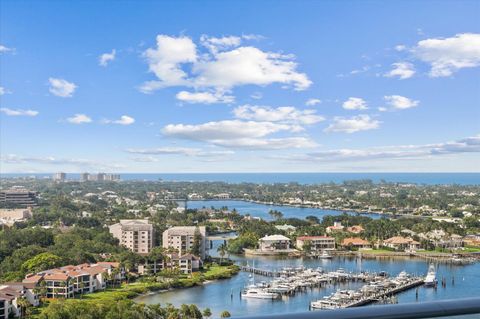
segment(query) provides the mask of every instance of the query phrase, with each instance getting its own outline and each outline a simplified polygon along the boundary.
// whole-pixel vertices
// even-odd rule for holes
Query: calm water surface
[[[171,291],[138,297],[135,301],[150,304],[159,303],[163,305],[170,303],[178,306],[182,304],[195,304],[202,309],[209,307],[213,311],[214,317],[218,317],[221,311],[227,310],[234,316],[239,316],[269,314],[294,313],[308,311],[310,302],[321,298],[339,289],[357,289],[360,284],[331,285],[326,287],[314,289],[275,301],[263,300],[241,299],[239,295],[241,290],[250,280],[248,273],[242,272],[230,279],[216,281],[192,288]],[[383,270],[392,275],[396,275],[403,270],[413,274],[425,275],[429,264],[422,260],[412,259],[361,259],[339,257],[331,260],[293,259],[280,259],[269,257],[256,257],[230,256],[239,264],[249,263],[251,265],[255,260],[255,266],[266,269],[277,269],[287,266],[321,267],[327,271],[342,268],[352,272],[365,271],[378,271]],[[447,281],[447,287],[442,289],[439,285],[438,289],[420,287],[418,301],[415,295],[415,288],[397,295],[399,303],[430,301],[443,299],[464,298],[480,295],[480,263],[470,265],[464,266],[457,266],[442,264],[437,265],[437,277],[440,281],[444,276]],[[272,278],[255,275],[255,281],[268,281]],[[463,318],[478,318],[478,316],[463,316]],[[211,253],[214,255],[218,241]]]
[[[228,200],[206,200],[204,201],[188,201],[188,208],[194,209],[195,208],[211,207],[220,208],[225,206],[231,209],[235,208],[240,214],[249,214],[255,217],[260,217],[266,220],[270,220],[273,218],[267,213],[271,210],[281,211],[286,218],[294,217],[302,219],[310,215],[314,215],[320,219],[327,215],[334,215],[334,216],[343,214],[342,211],[311,208],[304,208],[288,206],[272,205],[261,204],[244,201]],[[363,216],[367,216],[373,218],[379,218],[383,215],[375,214],[362,214]],[[356,214],[358,213],[352,212],[350,214]]]

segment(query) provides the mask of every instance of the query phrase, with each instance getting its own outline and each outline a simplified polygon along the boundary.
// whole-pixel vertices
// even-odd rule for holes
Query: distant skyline
[[[102,2],[16,1],[5,0],[0,6],[0,173],[105,172],[385,172],[480,172],[480,1],[242,1]]]

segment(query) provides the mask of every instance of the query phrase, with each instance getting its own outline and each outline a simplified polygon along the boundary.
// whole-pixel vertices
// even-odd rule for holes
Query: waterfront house
[[[264,252],[269,251],[271,252],[285,250],[289,250],[290,248],[290,240],[289,238],[282,235],[272,235],[268,236],[268,235],[260,239],[259,240],[259,250]]]
[[[475,234],[477,235],[472,234],[471,235],[467,235],[463,237],[463,243],[465,246],[469,246],[480,247],[480,234]]]
[[[343,231],[345,227],[340,223],[342,222],[334,222],[334,224],[333,226],[329,226],[326,228],[326,232],[329,233],[337,232],[342,231]]]
[[[301,237],[297,237],[296,243],[296,247],[299,249],[303,249],[304,245],[308,242],[310,246],[310,251],[313,252],[319,252],[325,250],[335,250],[335,238],[327,236],[299,236]]]
[[[408,250],[416,250],[420,248],[420,243],[416,241],[409,237],[406,238],[401,236],[395,236],[390,238],[383,241],[383,246],[397,250],[401,251]]]
[[[361,238],[355,237],[351,237],[343,239],[342,243],[342,247],[350,249],[352,248],[361,249],[368,249],[372,248],[372,246],[370,242]]]

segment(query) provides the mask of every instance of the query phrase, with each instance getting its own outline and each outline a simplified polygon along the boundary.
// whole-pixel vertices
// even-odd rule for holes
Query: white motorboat
[[[323,250],[321,255],[318,256],[319,259],[332,259],[332,257],[327,251]]]
[[[435,268],[433,264],[430,264],[427,275],[426,276],[424,282],[425,286],[430,287],[436,286],[437,284],[436,273]]]
[[[242,298],[246,298],[265,299],[269,299],[271,300],[280,298],[280,294],[273,292],[269,292],[264,289],[251,287],[244,290],[241,294]]]

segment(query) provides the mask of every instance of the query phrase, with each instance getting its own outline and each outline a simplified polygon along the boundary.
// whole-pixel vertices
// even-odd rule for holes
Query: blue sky
[[[431,172],[480,171],[480,1],[166,1],[109,2],[7,1],[0,2],[0,97],[1,101],[0,172],[192,172],[370,172]]]

